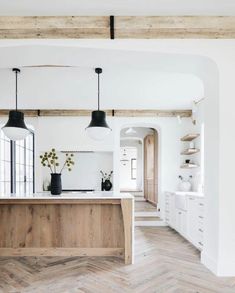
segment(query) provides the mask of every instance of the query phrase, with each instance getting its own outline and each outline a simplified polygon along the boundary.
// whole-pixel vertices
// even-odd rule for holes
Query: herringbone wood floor
[[[113,258],[97,258],[75,257],[68,258],[56,257],[20,257],[16,258],[10,257],[4,257],[0,258],[0,291],[5,293],[10,292],[59,293],[63,292],[72,293],[76,292],[91,293],[113,293],[138,293],[142,292],[149,293],[153,292],[162,293],[184,293],[188,292],[209,293],[215,292],[222,293],[235,293],[235,278],[217,278],[204,267],[200,264],[198,251],[178,234],[169,228],[165,227],[137,227],[135,237],[135,265],[125,266],[119,259]]]

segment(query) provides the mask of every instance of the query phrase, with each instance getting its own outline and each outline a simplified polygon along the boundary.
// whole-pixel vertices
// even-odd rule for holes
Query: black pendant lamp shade
[[[86,129],[87,132],[89,136],[93,139],[97,140],[101,140],[110,133],[111,130],[106,121],[106,114],[105,112],[100,110],[100,83],[99,74],[103,73],[101,68],[95,68],[95,71],[98,75],[98,110],[92,111],[92,118],[90,123]]]
[[[9,111],[9,117],[8,121],[5,126],[2,127],[2,129],[5,135],[11,140],[21,140],[25,138],[29,133],[29,131],[25,124],[24,119],[24,113],[17,110],[17,106],[18,106],[17,102],[18,96],[17,97],[18,92],[17,81],[18,81],[17,76],[19,72],[20,74],[20,70],[16,68],[13,68],[13,72],[15,72],[16,76],[16,110],[13,110]]]
[[[104,111],[96,110],[97,111],[92,111],[92,119],[89,125],[88,124],[88,128],[91,127],[104,127],[109,128],[109,127],[106,121],[106,113]]]

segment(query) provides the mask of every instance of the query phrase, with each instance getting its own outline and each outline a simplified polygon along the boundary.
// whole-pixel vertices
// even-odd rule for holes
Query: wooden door
[[[145,199],[156,206],[157,204],[157,136],[154,132],[154,134],[148,135],[144,138],[144,195]]]

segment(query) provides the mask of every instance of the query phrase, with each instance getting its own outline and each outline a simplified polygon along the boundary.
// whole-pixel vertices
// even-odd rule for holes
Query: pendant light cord
[[[15,74],[15,98],[16,108],[16,112],[18,109],[18,73],[20,73],[20,69],[16,68],[13,68],[12,70]]]
[[[100,75],[98,72],[98,112],[100,109]]]
[[[16,77],[16,112],[18,109],[18,75],[17,77],[18,71],[15,71]]]

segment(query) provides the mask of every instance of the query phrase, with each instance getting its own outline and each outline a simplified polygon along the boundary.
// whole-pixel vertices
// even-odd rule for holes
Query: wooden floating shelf
[[[189,134],[185,135],[185,136],[181,138],[181,141],[191,141],[200,136],[200,134]]]
[[[182,167],[180,168],[185,169],[189,169],[198,168],[199,166],[195,164],[189,164],[191,163],[187,164],[186,163],[180,166]]]
[[[181,152],[181,155],[192,155],[197,153],[200,152],[200,149],[194,148],[189,148]]]

